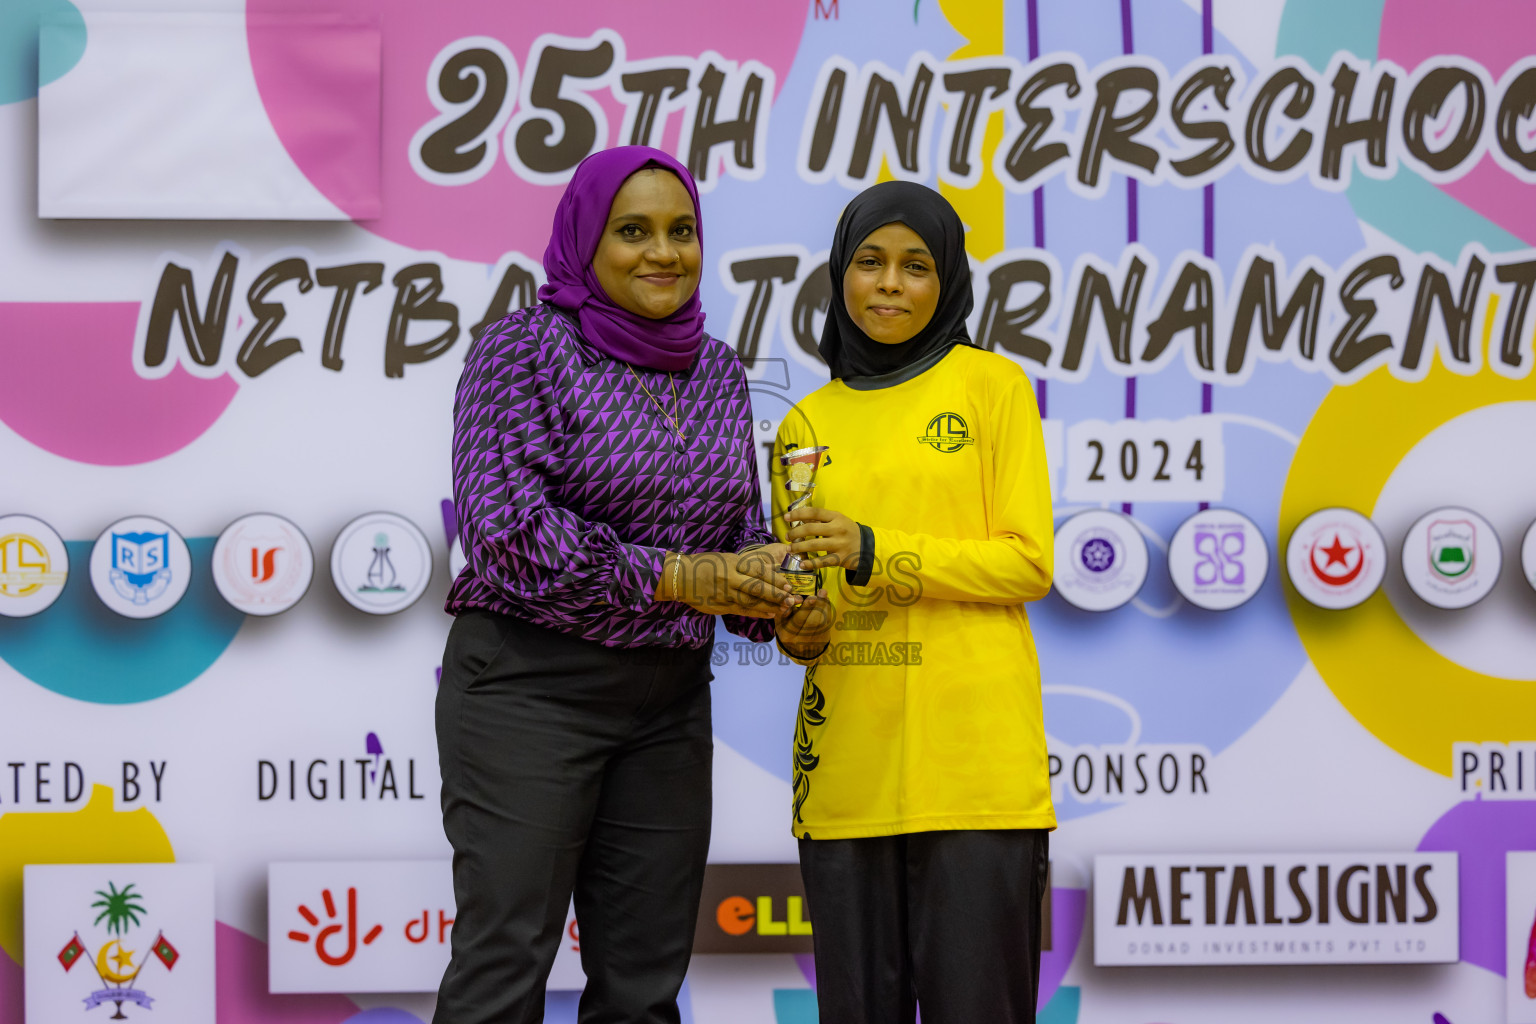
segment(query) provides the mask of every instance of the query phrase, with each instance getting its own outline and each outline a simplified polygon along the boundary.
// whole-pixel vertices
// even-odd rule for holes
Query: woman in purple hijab
[[[775,569],[786,552],[763,526],[747,381],[732,349],[707,335],[697,292],[702,259],[699,196],[686,168],[658,149],[627,147],[592,154],[579,166],[556,210],[539,302],[492,325],[472,344],[455,402],[454,495],[466,567],[453,584],[445,607],[453,616],[436,708],[445,832],[452,845],[456,912],[450,964],[441,987],[435,1024],[541,1020],[545,986],[574,899],[586,985],[579,1011],[582,1021],[679,1022],[676,998],[689,963],[709,837],[711,805],[710,657],[717,613],[735,634],[802,652],[824,642],[825,603],[796,597]]]

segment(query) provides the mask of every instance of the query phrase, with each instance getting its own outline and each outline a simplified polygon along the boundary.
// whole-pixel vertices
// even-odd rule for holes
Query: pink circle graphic
[[[140,306],[136,303],[81,303],[0,303],[0,365],[0,420],[28,441],[56,455],[83,463],[114,466],[142,464],[170,455],[196,440],[222,415],[240,388],[229,376],[200,380],[178,366],[162,379],[139,378],[132,365],[132,353]]]
[[[1513,64],[1531,53],[1531,40],[1536,38],[1536,5],[1523,0],[1484,0],[1472,11],[1431,0],[1385,0],[1377,56],[1394,61],[1410,73],[1424,60],[1446,54],[1461,55],[1481,63],[1496,83]],[[1457,180],[1438,186],[1446,193],[1529,244],[1536,244],[1536,202],[1532,202],[1532,187],[1517,180],[1485,152],[1477,165]]]
[[[765,0],[746,6],[713,0],[677,0],[663,9],[644,4],[570,3],[545,6],[531,19],[525,5],[479,0],[430,5],[406,0],[336,0],[326,8],[340,23],[377,23],[382,50],[375,49],[366,32],[332,33],[327,57],[339,71],[365,72],[370,60],[381,62],[382,97],[367,87],[367,74],[340,75],[348,84],[325,84],[307,54],[317,53],[304,30],[273,31],[274,19],[298,10],[292,0],[247,0],[247,21],[251,60],[264,107],[286,149],[309,180],[346,213],[376,235],[417,250],[488,263],[513,250],[537,258],[542,255],[561,185],[538,185],[522,180],[501,156],[483,177],[467,184],[435,185],[416,175],[408,151],[415,133],[440,113],[428,98],[427,77],[435,57],[450,43],[470,37],[491,37],[511,51],[521,83],[533,43],[543,33],[579,40],[607,28],[622,37],[627,63],[669,56],[694,60],[710,50],[729,61],[755,60],[772,70],[780,87],[793,62],[809,14],[805,0]],[[337,134],[348,139],[348,152],[359,153],[372,123],[380,123],[381,170],[376,210],[370,190],[361,186],[357,159],[337,153]],[[618,144],[624,109],[606,87],[592,94],[608,117],[608,145]],[[669,116],[661,147],[674,149],[682,113]],[[725,109],[720,118],[733,118],[735,109]]]

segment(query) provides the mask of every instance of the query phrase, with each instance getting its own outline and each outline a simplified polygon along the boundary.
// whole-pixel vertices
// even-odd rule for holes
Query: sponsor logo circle
[[[1288,575],[1297,593],[1310,603],[1321,608],[1339,610],[1355,607],[1370,597],[1381,586],[1387,566],[1387,548],[1381,533],[1369,518],[1349,508],[1328,508],[1312,513],[1299,524],[1288,541],[1286,555]]]
[[[267,616],[279,614],[295,605],[308,590],[314,574],[314,555],[308,540],[295,524],[276,514],[258,513],[242,517],[229,525],[218,538],[212,557],[212,578],[220,593],[231,606],[248,615]]]
[[[1226,611],[1243,605],[1257,593],[1267,576],[1270,558],[1266,540],[1256,524],[1243,514],[1227,509],[1212,508],[1196,512],[1179,526],[1169,544],[1168,567],[1172,583],[1184,599],[1194,606],[1210,611]]]
[[[0,515],[0,616],[18,618],[38,614],[53,604],[62,593],[68,574],[68,556],[65,544],[56,532],[41,520],[25,515]]]
[[[1468,508],[1446,507],[1427,513],[1410,527],[1402,548],[1402,567],[1406,581],[1417,596],[1431,606],[1446,609],[1465,608],[1481,600],[1495,585],[1501,569],[1502,553],[1498,537],[1486,519]]]
[[[1521,552],[1521,562],[1524,576],[1533,589],[1536,589],[1536,522],[1533,522],[1524,535]]]
[[[162,520],[147,516],[131,516],[112,524],[98,538],[93,547],[90,560],[90,574],[92,585],[101,601],[110,609],[125,617],[143,619],[159,616],[171,610],[183,597],[190,583],[192,568],[190,554],[185,541],[177,531]]]
[[[1060,526],[1055,533],[1055,561],[1057,569],[1053,584],[1064,600],[1075,607],[1088,611],[1109,611],[1127,604],[1139,593],[1148,575],[1149,559],[1146,543],[1132,520],[1119,512],[1095,509],[1077,513]]]
[[[354,607],[369,614],[384,615],[396,613],[415,603],[425,590],[431,578],[432,556],[426,537],[414,523],[394,513],[376,512],[359,516],[344,527],[331,548],[331,576],[339,592]]]

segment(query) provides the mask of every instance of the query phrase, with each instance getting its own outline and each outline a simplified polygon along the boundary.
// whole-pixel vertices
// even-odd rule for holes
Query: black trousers
[[[580,1002],[580,1024],[678,1024],[677,997],[690,960],[710,832],[712,748],[709,651],[665,648],[611,649],[506,616],[470,611],[458,617],[450,631],[436,708],[445,832],[454,849],[453,872],[457,909],[450,964],[441,986],[434,1024],[536,1024],[544,1018],[546,984],[574,892],[582,962],[588,981]]]
[[[912,1024],[919,1005],[923,1024],[1034,1024],[1038,994],[1042,909],[1048,862],[1048,833],[1044,830],[926,831],[888,837],[799,841],[801,868],[812,922],[819,1012],[821,1024]]]

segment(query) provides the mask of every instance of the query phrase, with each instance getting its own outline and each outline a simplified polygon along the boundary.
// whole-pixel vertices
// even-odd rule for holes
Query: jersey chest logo
[[[955,453],[974,443],[974,439],[970,436],[967,423],[959,414],[952,412],[941,412],[929,421],[926,434],[917,438],[918,442],[931,446],[934,450],[946,453]]]

